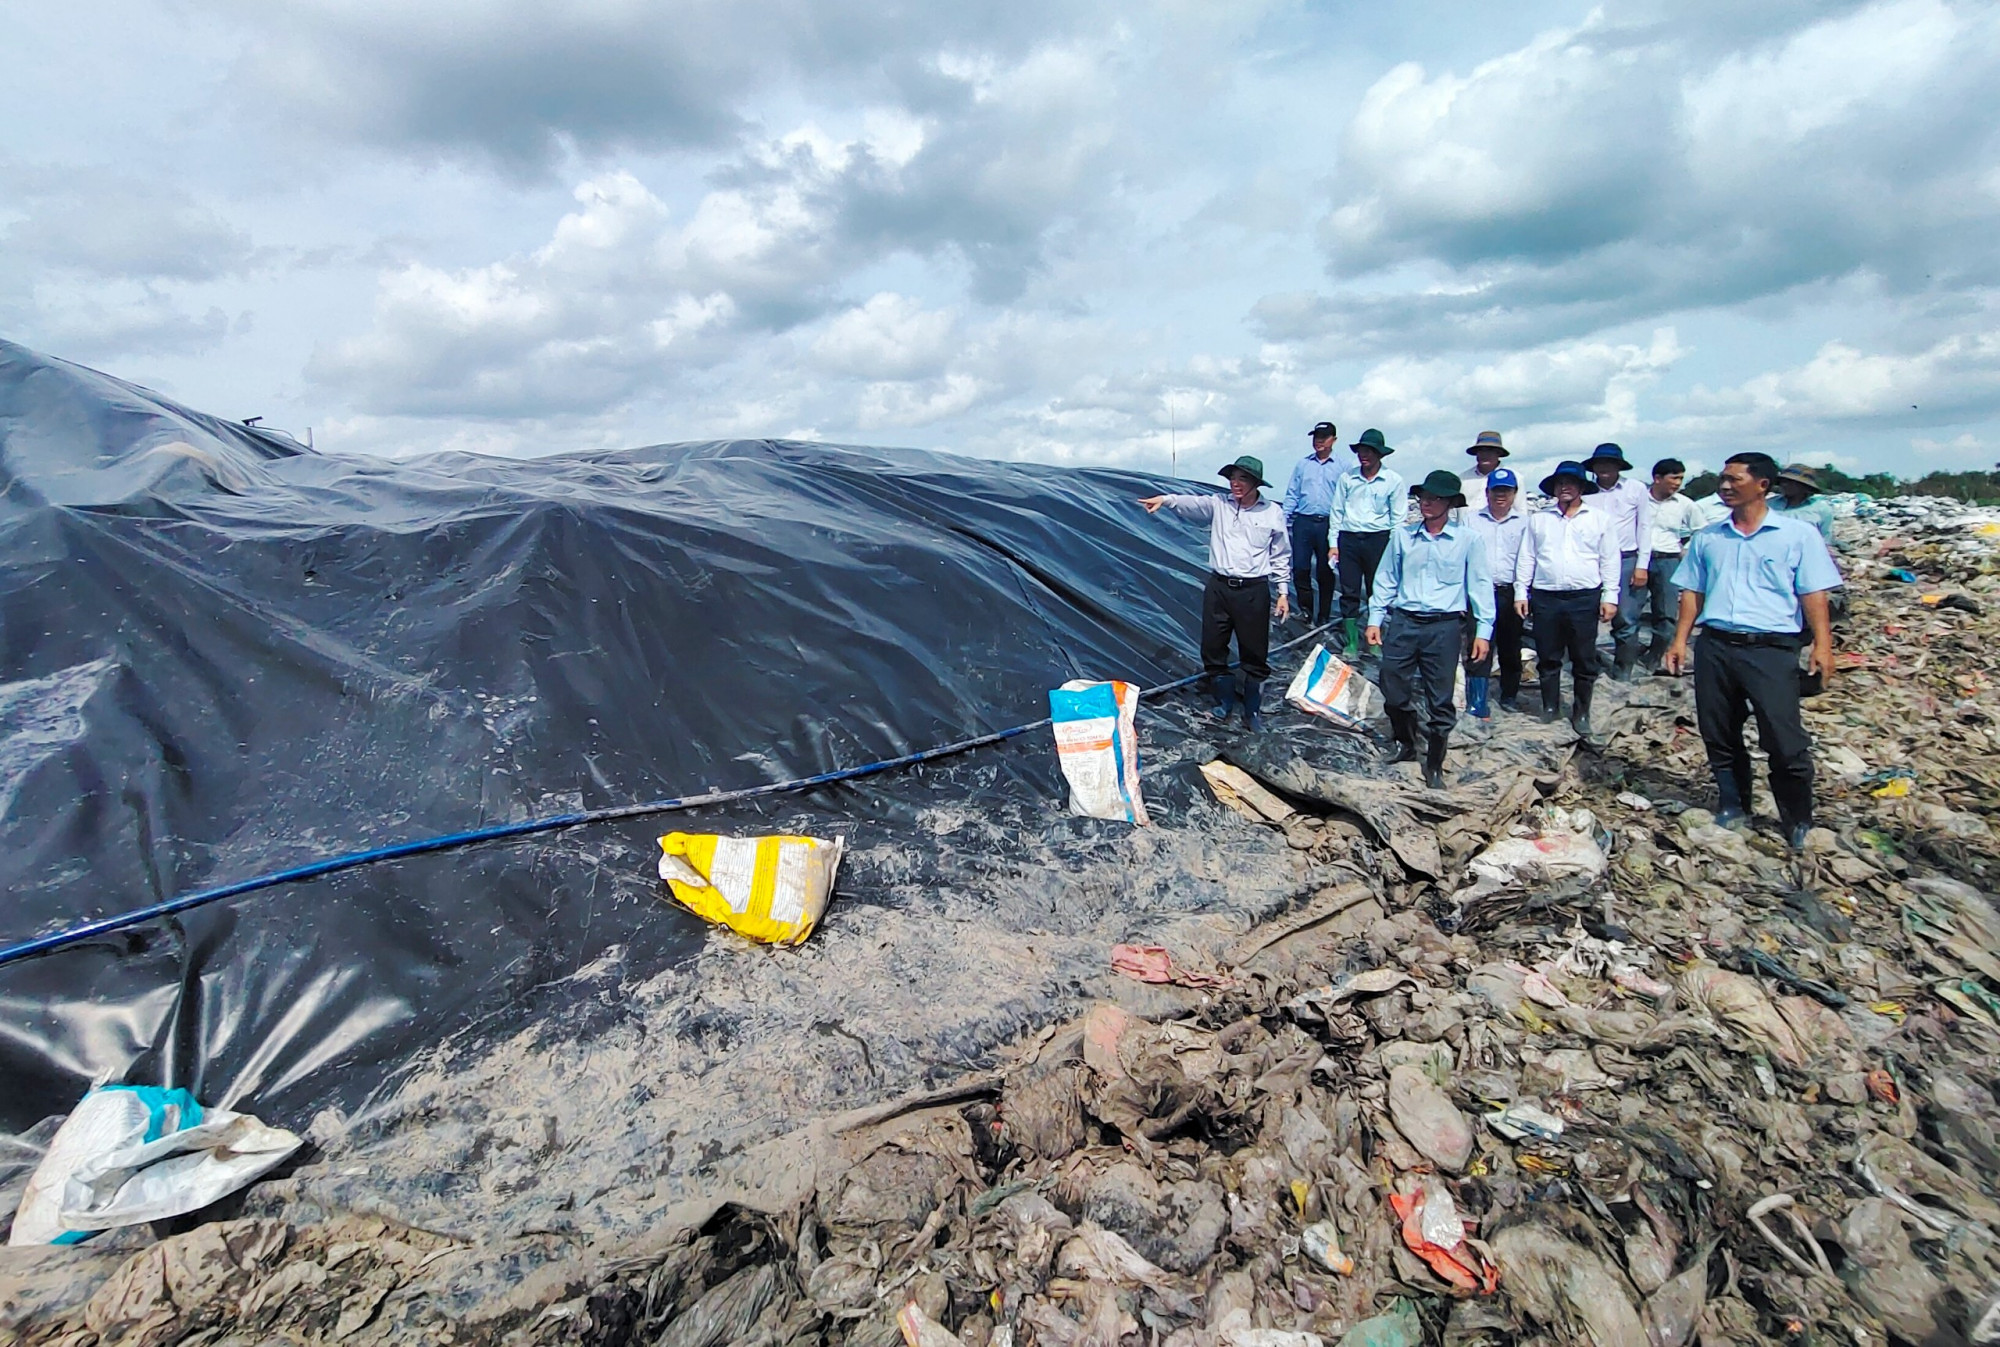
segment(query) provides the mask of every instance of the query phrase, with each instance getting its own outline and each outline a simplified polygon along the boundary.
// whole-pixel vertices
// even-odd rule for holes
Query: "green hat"
[[[1261,459],[1246,455],[1218,470],[1218,474],[1227,478],[1232,472],[1241,471],[1251,476],[1257,486],[1266,487],[1270,485],[1263,477]]]
[[[1377,429],[1371,428],[1364,431],[1359,440],[1351,445],[1350,449],[1371,448],[1384,458],[1395,451],[1385,444],[1383,433]]]
[[[1445,470],[1434,470],[1428,474],[1422,483],[1410,487],[1409,494],[1414,497],[1425,494],[1447,498],[1454,507],[1465,507],[1467,503],[1459,477]]]

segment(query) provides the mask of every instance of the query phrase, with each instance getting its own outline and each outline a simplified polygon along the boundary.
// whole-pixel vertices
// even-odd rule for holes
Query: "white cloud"
[[[927,310],[915,299],[885,291],[833,318],[811,344],[815,363],[831,372],[877,380],[914,378],[937,371],[951,355],[949,347],[956,324],[956,315],[949,310]]]

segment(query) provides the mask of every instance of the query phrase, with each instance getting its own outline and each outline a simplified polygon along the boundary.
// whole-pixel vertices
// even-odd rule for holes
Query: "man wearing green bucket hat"
[[[1410,492],[1418,500],[1419,523],[1396,528],[1375,577],[1366,636],[1369,644],[1382,646],[1381,688],[1397,746],[1392,762],[1413,761],[1420,718],[1427,734],[1422,773],[1427,786],[1441,790],[1446,747],[1456,719],[1454,696],[1457,669],[1466,645],[1468,616],[1474,627],[1470,648],[1474,661],[1484,660],[1495,625],[1494,588],[1484,543],[1472,527],[1451,521],[1452,512],[1466,505],[1457,475],[1438,469]]]
[[[1243,705],[1249,729],[1261,729],[1263,681],[1269,676],[1270,623],[1273,615],[1272,588],[1276,588],[1275,615],[1281,622],[1288,614],[1288,584],[1291,566],[1288,523],[1281,505],[1260,498],[1260,488],[1267,487],[1260,458],[1245,455],[1217,471],[1229,481],[1229,495],[1173,494],[1143,498],[1139,503],[1151,514],[1164,506],[1184,519],[1209,525],[1209,575],[1204,588],[1200,645],[1204,670],[1216,699],[1213,716],[1226,721],[1238,699],[1237,680],[1229,673],[1229,648],[1233,635],[1241,664]]]
[[[1347,653],[1352,657],[1361,654],[1360,623],[1373,588],[1374,575],[1389,542],[1390,532],[1403,518],[1406,507],[1404,479],[1383,465],[1383,460],[1394,452],[1379,429],[1370,428],[1351,446],[1358,464],[1344,472],[1335,483],[1331,504],[1330,526],[1335,532],[1330,557],[1335,563]]]

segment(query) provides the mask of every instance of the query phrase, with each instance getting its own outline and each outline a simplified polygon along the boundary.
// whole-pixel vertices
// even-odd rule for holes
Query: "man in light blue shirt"
[[[1335,483],[1330,508],[1335,541],[1329,558],[1337,564],[1341,615],[1344,621],[1347,652],[1352,656],[1361,653],[1360,624],[1374,576],[1393,529],[1404,517],[1406,502],[1403,478],[1383,465],[1383,460],[1394,452],[1378,429],[1370,428],[1352,446],[1358,465],[1342,473]]]
[[[1332,620],[1335,592],[1335,575],[1330,560],[1330,520],[1335,483],[1345,469],[1332,458],[1337,429],[1332,422],[1320,422],[1311,431],[1312,452],[1296,464],[1282,502],[1290,533],[1295,611],[1306,622],[1321,626]]]
[[[1800,713],[1801,681],[1796,655],[1810,629],[1809,671],[1822,685],[1834,675],[1828,594],[1843,582],[1817,530],[1770,509],[1767,497],[1780,471],[1770,456],[1753,452],[1734,455],[1725,462],[1716,493],[1731,515],[1694,533],[1674,575],[1681,594],[1676,636],[1663,664],[1676,675],[1689,663],[1688,640],[1698,622],[1704,633],[1693,658],[1697,721],[1718,790],[1717,822],[1727,827],[1747,822],[1753,767],[1742,734],[1750,714],[1756,715],[1783,831],[1794,849],[1801,848],[1813,817],[1811,744]]]
[[[1455,674],[1465,646],[1468,611],[1474,628],[1471,651],[1474,661],[1485,659],[1495,620],[1493,583],[1484,543],[1471,527],[1451,522],[1450,513],[1466,503],[1455,474],[1437,470],[1410,492],[1417,498],[1421,522],[1394,529],[1374,579],[1366,638],[1370,645],[1383,647],[1380,687],[1397,744],[1391,762],[1414,761],[1418,725],[1417,684],[1422,682],[1428,735],[1422,771],[1427,786],[1443,788],[1442,766],[1450,733],[1455,723]]]

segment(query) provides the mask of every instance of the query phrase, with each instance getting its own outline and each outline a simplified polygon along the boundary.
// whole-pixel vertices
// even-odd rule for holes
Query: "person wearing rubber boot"
[[[1667,649],[1671,646],[1678,610],[1678,592],[1673,578],[1689,537],[1706,523],[1699,505],[1680,491],[1685,479],[1686,467],[1678,458],[1663,458],[1653,465],[1650,493],[1654,504],[1652,519],[1652,547],[1642,613],[1651,633],[1651,642],[1640,659],[1649,672],[1658,672]]]
[[[1477,708],[1489,693],[1496,663],[1499,681],[1499,705],[1506,711],[1518,713],[1524,624],[1516,606],[1516,593],[1512,581],[1527,528],[1527,517],[1515,508],[1518,497],[1518,478],[1512,470],[1497,466],[1485,479],[1484,505],[1464,513],[1468,527],[1478,535],[1485,547],[1489,569],[1494,578],[1495,627],[1486,657],[1470,657],[1467,672],[1468,705]]]
[[[1366,633],[1368,644],[1383,648],[1380,684],[1396,743],[1391,762],[1414,761],[1420,714],[1427,735],[1422,772],[1427,787],[1443,789],[1443,762],[1455,720],[1455,673],[1465,648],[1468,613],[1473,627],[1471,647],[1474,660],[1485,659],[1495,620],[1492,577],[1483,540],[1471,527],[1452,521],[1452,513],[1467,504],[1456,475],[1439,469],[1410,491],[1418,501],[1419,522],[1396,527],[1376,573]]]
[[[1613,518],[1620,559],[1620,597],[1617,610],[1611,620],[1614,649],[1612,676],[1623,682],[1631,679],[1640,653],[1639,618],[1650,580],[1652,494],[1646,484],[1621,476],[1633,468],[1616,443],[1599,444],[1582,465],[1594,475],[1597,492],[1589,507]]]
[[[1320,422],[1310,431],[1312,451],[1295,466],[1282,501],[1288,522],[1292,563],[1292,594],[1300,619],[1321,627],[1332,620],[1336,593],[1335,574],[1329,557],[1332,550],[1330,520],[1334,486],[1344,469],[1333,457],[1337,430],[1332,422]]]
[[[1260,488],[1266,487],[1260,459],[1246,455],[1217,471],[1229,481],[1229,495],[1173,494],[1143,498],[1139,503],[1151,514],[1163,507],[1190,521],[1209,524],[1209,576],[1204,588],[1200,648],[1208,684],[1216,697],[1213,716],[1226,722],[1238,699],[1237,680],[1229,671],[1230,642],[1234,636],[1242,674],[1242,700],[1249,729],[1261,729],[1263,682],[1269,675],[1270,626],[1274,610],[1270,592],[1276,588],[1275,617],[1282,622],[1288,614],[1289,540],[1285,515],[1278,502],[1261,499]]]
[[[1336,532],[1330,558],[1337,566],[1341,616],[1344,624],[1345,653],[1354,658],[1362,653],[1360,625],[1372,591],[1375,573],[1393,530],[1405,514],[1406,502],[1403,478],[1382,464],[1392,452],[1380,430],[1370,428],[1351,446],[1357,465],[1343,472],[1336,483],[1331,506],[1331,523]]]
[[[1730,827],[1747,821],[1752,785],[1752,761],[1742,733],[1754,713],[1783,833],[1794,850],[1802,847],[1813,820],[1813,768],[1810,739],[1801,718],[1798,650],[1809,641],[1808,671],[1827,683],[1835,675],[1828,595],[1842,584],[1840,573],[1816,528],[1770,508],[1766,497],[1780,472],[1768,455],[1749,452],[1730,456],[1720,474],[1717,496],[1731,514],[1693,534],[1675,575],[1681,594],[1675,639],[1663,662],[1671,674],[1693,666],[1697,723],[1718,790],[1717,823]],[[1703,632],[1690,662],[1689,639],[1698,624]]]
[[[1500,467],[1501,459],[1509,455],[1499,431],[1479,431],[1473,444],[1465,450],[1474,460],[1473,471],[1460,475],[1461,492],[1469,501],[1469,508],[1455,518],[1469,520],[1485,502],[1488,482],[1492,473]]]
[[[1555,501],[1553,507],[1530,515],[1514,573],[1517,614],[1532,618],[1544,722],[1553,722],[1561,712],[1561,668],[1565,654],[1569,658],[1573,688],[1571,724],[1585,744],[1594,743],[1589,717],[1593,691],[1600,669],[1596,638],[1599,623],[1612,621],[1619,598],[1620,559],[1613,517],[1589,507],[1584,498],[1599,490],[1581,463],[1564,461],[1540,483],[1541,492]]]

